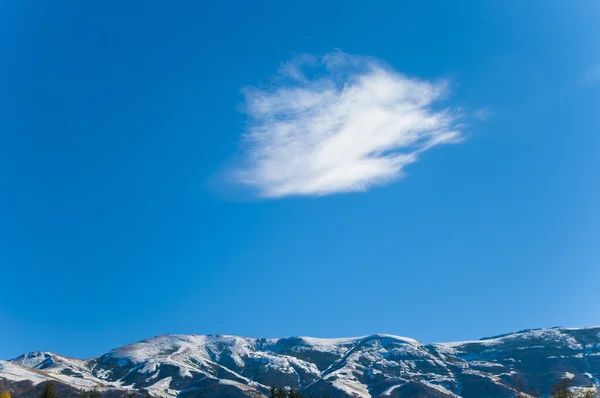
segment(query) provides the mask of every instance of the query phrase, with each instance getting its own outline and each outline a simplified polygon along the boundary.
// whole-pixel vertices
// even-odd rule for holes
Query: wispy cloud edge
[[[461,141],[461,111],[442,105],[448,94],[448,81],[431,82],[407,77],[374,58],[351,55],[337,51],[318,57],[305,54],[283,63],[271,85],[260,87],[245,87],[242,91],[245,100],[242,108],[248,117],[248,126],[243,138],[244,163],[233,173],[235,181],[254,187],[260,197],[271,198],[290,196],[319,196],[345,192],[365,191],[373,186],[387,184],[401,178],[407,165],[417,161],[421,153],[433,147]]]

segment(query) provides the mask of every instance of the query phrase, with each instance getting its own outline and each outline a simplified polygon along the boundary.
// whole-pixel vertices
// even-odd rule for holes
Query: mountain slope
[[[131,391],[148,392],[158,396],[208,397],[258,397],[267,395],[269,385],[287,386],[313,396],[352,397],[509,397],[514,396],[517,384],[547,394],[552,384],[565,377],[572,378],[575,386],[600,385],[600,327],[580,329],[556,328],[525,331],[473,341],[438,344],[424,344],[412,339],[390,335],[376,335],[353,338],[327,339],[300,337],[277,339],[246,338],[234,336],[165,335],[131,344],[94,358],[81,360],[44,352],[29,353],[9,361],[0,361],[0,379],[7,385],[26,381],[35,385],[47,380],[56,380],[77,389],[96,389],[113,394]]]

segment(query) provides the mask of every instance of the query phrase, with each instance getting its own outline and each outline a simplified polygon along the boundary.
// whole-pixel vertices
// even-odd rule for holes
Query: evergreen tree
[[[89,397],[92,398],[100,398],[101,394],[100,393],[96,388],[89,393]]]
[[[49,382],[46,382],[43,390],[41,396],[41,398],[57,398],[56,391],[53,383]]]
[[[573,382],[572,379],[564,378],[559,382],[553,385],[552,390],[550,397],[555,398],[574,398],[575,396],[570,389]]]
[[[277,398],[286,398],[287,395],[284,389],[280,386],[277,392]]]
[[[277,398],[277,391],[275,387],[275,385],[271,385],[270,391],[270,395],[269,398]]]
[[[583,397],[584,398],[595,398],[599,396],[597,395],[599,391],[594,386],[590,386],[588,390],[585,393]]]

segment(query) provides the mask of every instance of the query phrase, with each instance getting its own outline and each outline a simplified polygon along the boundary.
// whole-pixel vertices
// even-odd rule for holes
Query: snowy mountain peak
[[[10,361],[11,362],[32,368],[41,369],[45,367],[51,366],[54,362],[54,358],[55,354],[49,352],[41,351],[33,352],[27,353],[16,358]]]
[[[524,331],[478,340],[438,344],[425,344],[410,338],[386,334],[377,334],[359,337],[330,339],[307,337],[293,337],[276,339],[250,338],[228,335],[164,335],[120,347],[100,356],[83,361],[46,352],[34,352],[23,355],[9,362],[0,362],[0,380],[30,380],[33,385],[46,380],[54,380],[72,388],[97,388],[117,396],[133,391],[148,392],[160,396],[256,397],[266,395],[271,384],[286,386],[317,396],[354,397],[422,396],[447,397],[514,396],[517,380],[525,380],[529,388],[547,392],[553,383],[569,374],[575,385],[583,386],[600,383],[600,328],[571,329],[553,328]]]

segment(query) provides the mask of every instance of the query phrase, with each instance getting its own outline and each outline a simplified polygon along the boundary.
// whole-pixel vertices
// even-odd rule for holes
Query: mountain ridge
[[[251,338],[232,335],[210,335],[182,334],[157,336],[116,348],[102,355],[85,359],[71,358],[44,351],[27,353],[8,361],[0,361],[0,381],[7,385],[28,382],[34,387],[50,379],[73,389],[98,389],[108,396],[137,392],[166,397],[224,396],[259,397],[267,395],[269,385],[288,386],[307,395],[342,397],[430,396],[435,397],[513,397],[518,385],[527,384],[527,388],[547,394],[551,385],[565,377],[571,378],[574,386],[600,386],[600,326],[584,328],[556,328],[531,329],[469,341],[438,343],[423,343],[411,338],[387,334],[380,334],[343,338],[316,338],[305,336],[278,338]]]

